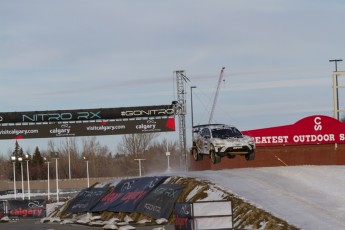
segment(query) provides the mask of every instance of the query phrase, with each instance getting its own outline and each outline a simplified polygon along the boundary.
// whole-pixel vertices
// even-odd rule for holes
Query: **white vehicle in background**
[[[248,160],[254,160],[255,154],[255,143],[253,138],[249,136],[243,135],[236,127],[228,125],[220,124],[209,124],[205,125],[199,125],[193,127],[193,146],[191,152],[195,161],[199,161],[203,159],[203,155],[208,155],[211,159],[212,163],[215,164],[220,162],[222,157],[226,156],[229,158],[233,158],[237,155],[242,155]]]

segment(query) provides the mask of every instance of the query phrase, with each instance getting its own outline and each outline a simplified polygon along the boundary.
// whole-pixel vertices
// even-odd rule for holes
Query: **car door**
[[[206,127],[201,130],[202,142],[202,153],[204,153],[208,154],[209,152],[210,142],[211,134],[210,129]]]

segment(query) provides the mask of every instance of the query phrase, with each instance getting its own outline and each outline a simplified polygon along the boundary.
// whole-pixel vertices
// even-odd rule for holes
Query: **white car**
[[[193,146],[191,152],[195,161],[199,161],[203,159],[203,155],[207,155],[210,157],[213,164],[219,163],[222,157],[226,156],[229,158],[233,158],[237,155],[241,155],[245,156],[246,160],[254,160],[255,154],[255,143],[253,138],[249,136],[243,135],[236,127],[228,125],[220,124],[209,124],[205,125],[199,125],[193,127]]]

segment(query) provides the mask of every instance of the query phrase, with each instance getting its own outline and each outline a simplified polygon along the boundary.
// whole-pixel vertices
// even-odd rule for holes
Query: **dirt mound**
[[[273,229],[290,230],[299,229],[281,219],[276,217],[271,214],[228,192],[222,189],[209,181],[186,177],[170,177],[164,182],[168,184],[175,184],[184,185],[184,188],[182,192],[179,196],[176,202],[191,202],[189,203],[200,201],[231,201],[233,210],[233,227],[236,229]],[[133,220],[133,223],[142,223],[144,220],[148,223],[155,223],[156,220],[136,212],[131,213],[111,212],[103,212],[101,213],[92,213],[93,216],[100,215],[100,219],[105,221],[116,218],[122,221],[129,217]],[[78,219],[78,216],[85,215],[85,213],[75,214],[67,213],[66,211],[69,204],[74,198],[68,201],[51,215],[51,217],[58,217],[61,219]],[[168,223],[174,225],[174,214],[172,213],[169,218]]]

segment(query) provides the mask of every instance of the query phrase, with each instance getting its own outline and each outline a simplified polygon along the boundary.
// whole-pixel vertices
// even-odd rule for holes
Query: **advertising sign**
[[[175,131],[175,121],[173,117],[168,118],[141,120],[113,121],[86,122],[80,123],[66,123],[52,124],[30,125],[8,125],[0,126],[0,139],[18,139],[41,138],[66,137],[81,136],[111,135],[127,134],[134,133],[163,132]]]
[[[252,130],[243,131],[242,133],[253,137],[257,146],[268,146],[291,145],[323,144],[345,143],[345,124],[331,117],[326,116],[322,115],[314,115],[302,119],[295,123],[296,124],[275,127]]]
[[[152,218],[157,219],[163,218],[168,219],[171,214],[173,210],[174,204],[177,199],[185,186],[184,185],[168,184],[161,184],[156,188],[149,194],[147,195],[139,205],[136,211]]]
[[[119,119],[128,118],[149,117],[174,116],[174,110],[172,105],[158,105],[156,106],[143,106],[131,107],[109,108],[88,109],[66,110],[55,110],[41,111],[7,112],[0,112],[0,123],[5,123],[42,122],[59,122],[63,121],[66,122],[75,121],[96,120]]]
[[[148,193],[164,181],[168,177],[145,177],[137,178],[122,180],[114,187],[109,190],[99,201],[97,205],[91,210],[94,212],[108,211],[117,212],[134,212],[137,206]]]
[[[190,203],[175,203],[174,214],[175,216],[174,221],[174,225],[176,230],[192,230],[193,228],[193,222],[192,215],[193,217],[192,210],[192,204]]]
[[[96,205],[100,198],[107,192],[109,188],[89,188],[82,190],[71,202],[66,210],[67,213],[78,213],[89,212],[94,205]]]
[[[46,213],[45,200],[39,199],[41,200],[8,200],[8,212],[9,218],[41,218],[45,217]]]

